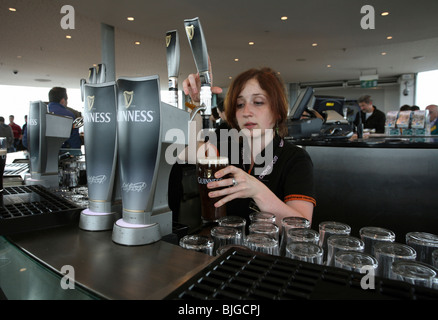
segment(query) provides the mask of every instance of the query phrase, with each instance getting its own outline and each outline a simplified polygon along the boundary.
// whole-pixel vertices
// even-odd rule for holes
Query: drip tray
[[[17,186],[5,187],[0,200],[0,236],[44,229],[52,227],[66,225],[74,222],[78,222],[80,213],[84,208],[78,207],[73,203],[59,196],[52,193],[42,186],[36,185],[30,186]]]
[[[259,300],[332,299],[353,299],[384,300],[413,299],[418,300],[429,299],[438,300],[438,290],[414,286],[404,282],[375,277],[374,289],[362,289],[360,280],[366,275],[332,267],[328,267],[286,258],[267,255],[231,248],[202,271],[190,279],[166,297],[167,300]]]

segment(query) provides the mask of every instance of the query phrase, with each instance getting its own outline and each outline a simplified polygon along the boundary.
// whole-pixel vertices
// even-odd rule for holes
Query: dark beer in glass
[[[207,185],[209,182],[221,180],[225,178],[215,178],[215,173],[220,170],[228,166],[228,158],[224,157],[214,157],[212,158],[202,158],[198,159],[197,164],[197,179],[199,187],[200,196],[201,204],[201,211],[202,219],[204,223],[215,222],[220,218],[226,216],[226,206],[215,207],[214,204],[223,197],[210,198],[208,194],[210,192],[219,189],[208,189]]]

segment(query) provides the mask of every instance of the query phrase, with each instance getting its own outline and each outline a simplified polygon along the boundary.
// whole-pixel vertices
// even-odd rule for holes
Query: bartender
[[[369,130],[375,129],[375,133],[385,133],[385,128],[386,118],[385,114],[374,106],[370,95],[365,95],[360,97],[357,101],[361,111],[357,113],[354,122],[356,126],[359,124],[359,115],[361,118],[364,129],[371,129]]]
[[[229,177],[219,181],[210,182],[207,187],[211,189],[209,196],[213,198],[224,196],[221,200],[216,202],[215,206],[227,205],[227,214],[242,216],[248,220],[251,209],[256,207],[261,211],[273,213],[276,217],[276,223],[280,226],[283,218],[290,216],[304,217],[311,222],[314,208],[316,204],[313,181],[313,164],[307,152],[283,139],[287,132],[286,122],[288,105],[282,81],[276,72],[268,68],[252,69],[242,73],[234,79],[228,91],[225,101],[225,111],[227,121],[232,128],[240,130],[251,139],[254,147],[261,148],[256,152],[250,152],[252,157],[250,163],[240,162],[234,163],[231,156],[230,166],[216,172],[216,178]],[[191,74],[183,83],[185,94],[191,96],[193,101],[197,101],[196,94],[200,92],[199,83],[199,74]],[[269,149],[268,144],[273,144],[273,160],[268,163],[255,163],[255,159]],[[214,93],[221,93],[221,88],[213,87]],[[224,189],[218,190],[212,189],[224,187]],[[254,142],[261,140],[264,144]]]

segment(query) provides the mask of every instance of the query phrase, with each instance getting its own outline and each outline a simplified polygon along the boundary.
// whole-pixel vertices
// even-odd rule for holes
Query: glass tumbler
[[[306,242],[315,244],[319,245],[319,233],[314,230],[310,229],[298,228],[300,229],[291,229],[287,231],[287,241],[286,245],[291,243],[294,242]]]
[[[199,235],[186,235],[180,239],[179,245],[183,248],[200,252],[213,256],[213,250],[214,244],[211,238],[205,236]]]
[[[390,270],[390,279],[398,280],[406,282],[415,285],[431,288],[433,287],[437,274],[436,270],[429,265],[428,264],[416,261],[400,260],[393,263]]]
[[[321,265],[323,264],[323,249],[318,245],[312,243],[298,242],[292,242],[286,246],[286,257],[293,259]]]
[[[250,225],[251,223],[260,222],[267,222],[275,224],[276,220],[276,219],[275,215],[270,213],[264,212],[254,212],[249,215],[250,220]]]
[[[323,249],[324,253],[324,257],[323,260],[326,261],[327,259],[328,248],[327,243],[327,239],[332,235],[350,235],[351,229],[349,225],[342,223],[334,221],[324,221],[326,222],[321,222],[319,225],[319,235],[320,233],[319,246]]]
[[[395,234],[393,231],[382,228],[376,227],[364,227],[359,230],[360,238],[365,244],[365,248],[364,252],[365,252],[374,256],[374,247],[376,243],[384,241],[393,242],[395,241]]]
[[[390,278],[390,270],[393,262],[401,260],[416,260],[416,254],[415,250],[411,247],[407,245],[394,242],[382,242],[375,245],[375,256],[378,262],[378,276],[385,278]]]
[[[281,223],[282,227],[280,243],[280,255],[284,257],[286,249],[287,241],[287,232],[292,229],[303,228],[310,228],[310,221],[302,217],[286,217],[282,219]]]
[[[235,244],[239,245],[242,244],[242,234],[239,230],[230,227],[216,226],[211,229],[211,236],[213,239],[214,244],[213,251],[214,255],[216,253],[217,249],[223,246],[231,244]]]
[[[279,250],[278,241],[270,236],[266,234],[258,233],[250,233],[246,238],[245,245],[253,251],[259,252],[272,255],[279,256]]]
[[[330,266],[334,266],[334,258],[336,253],[340,251],[355,251],[364,252],[364,242],[356,237],[340,235],[335,235],[328,238],[328,242],[327,265]]]
[[[438,268],[438,249],[437,249],[433,251],[432,254],[432,265],[436,268]]]
[[[376,274],[378,265],[377,259],[371,255],[367,253],[354,251],[338,251],[335,255],[334,259],[335,263],[334,266],[343,269],[360,273],[367,273],[363,271],[369,271],[369,268],[373,270],[374,274]],[[363,269],[366,268],[366,270]]]
[[[433,265],[432,258],[432,252],[436,249],[438,249],[438,235],[433,234],[424,232],[410,232],[406,234],[406,244],[412,247],[416,251],[417,255],[416,260],[422,262]]]
[[[246,225],[246,221],[244,218],[237,216],[226,216],[218,219],[218,224],[219,226],[228,227],[234,228],[240,231],[242,235],[242,240],[246,239],[245,238],[245,234],[246,230],[245,231]]]
[[[254,222],[256,223],[252,223],[249,227],[249,234],[253,233],[264,234],[268,235],[272,237],[278,242],[279,240],[279,227],[276,225],[272,223],[264,222]]]

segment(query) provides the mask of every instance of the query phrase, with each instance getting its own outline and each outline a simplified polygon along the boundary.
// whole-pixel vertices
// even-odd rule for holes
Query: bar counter
[[[399,136],[395,137],[375,135],[367,139],[351,140],[304,140],[292,142],[305,148],[314,163],[314,174],[317,202],[313,216],[312,227],[317,230],[319,222],[326,221],[337,221],[349,224],[352,229],[352,235],[358,236],[361,227],[370,226],[388,228],[396,233],[396,241],[404,243],[405,233],[413,231],[422,231],[436,234],[438,230],[438,219],[436,202],[438,174],[438,137],[417,137]]]
[[[0,285],[8,299],[108,299],[125,300],[162,299],[215,259],[205,254],[187,250],[162,240],[152,244],[143,246],[121,246],[111,241],[111,231],[90,232],[79,229],[77,225],[69,225],[49,229],[12,235],[0,239],[0,268]],[[74,290],[61,289],[62,274],[74,276],[75,284]],[[73,266],[74,275],[66,269],[62,270],[63,266]],[[36,266],[32,263],[31,259],[36,261]],[[51,270],[53,275],[47,275]]]

